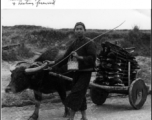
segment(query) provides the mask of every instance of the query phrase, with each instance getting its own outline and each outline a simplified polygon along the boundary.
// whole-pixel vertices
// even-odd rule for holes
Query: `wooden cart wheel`
[[[106,91],[105,90],[93,87],[91,87],[90,91],[90,95],[93,102],[94,103],[97,105],[101,105],[106,101],[106,97],[107,98],[109,93]]]
[[[136,79],[138,80],[133,81],[130,86],[129,89],[129,101],[133,108],[138,109],[140,109],[143,105],[145,102],[147,98],[147,94],[148,94],[147,88],[143,80],[140,79]]]

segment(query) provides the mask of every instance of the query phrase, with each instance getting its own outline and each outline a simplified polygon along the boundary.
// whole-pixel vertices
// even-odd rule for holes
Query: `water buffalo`
[[[40,103],[42,99],[42,93],[47,94],[57,91],[61,99],[63,104],[66,97],[66,91],[71,89],[71,82],[60,79],[53,76],[49,75],[49,70],[46,70],[46,65],[47,67],[48,63],[41,63],[45,61],[45,60],[54,61],[52,60],[57,60],[57,57],[60,58],[59,56],[61,56],[62,52],[56,49],[50,49],[40,55],[33,63],[22,62],[17,64],[14,70],[11,71],[11,80],[9,84],[6,88],[5,90],[8,94],[10,92],[17,93],[21,92],[24,90],[28,88],[34,91],[35,101],[36,99],[35,105],[35,109],[33,113],[29,118],[29,120],[37,120],[38,118],[39,113]],[[67,107],[65,105],[65,109],[64,116],[66,117],[68,115],[69,111]]]

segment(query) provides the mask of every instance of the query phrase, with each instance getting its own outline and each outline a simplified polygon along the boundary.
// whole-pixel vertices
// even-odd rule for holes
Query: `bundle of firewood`
[[[100,61],[100,63],[97,70],[97,79],[108,85],[113,85],[119,83],[126,85],[128,85],[128,74],[130,74],[130,82],[131,82],[136,79],[137,70],[139,69],[139,66],[134,56],[133,56],[128,52],[124,49],[118,46],[108,42],[106,42],[102,44],[102,49],[98,57]],[[128,65],[130,61],[130,73],[128,71]]]

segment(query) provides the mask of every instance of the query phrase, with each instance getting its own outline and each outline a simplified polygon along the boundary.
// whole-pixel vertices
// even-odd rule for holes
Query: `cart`
[[[129,101],[131,105],[134,109],[140,109],[146,101],[148,92],[148,88],[145,83],[141,78],[138,78],[138,74],[140,70],[140,68],[135,58],[131,53],[127,52],[127,50],[108,42],[104,43],[102,45],[103,50],[100,53],[98,57],[99,64],[98,65],[96,68],[97,73],[97,77],[96,78],[93,82],[95,84],[100,85],[100,88],[95,86],[92,86],[90,90],[90,95],[93,102],[94,103],[97,105],[101,105],[105,102],[107,98],[109,93],[116,93],[125,94],[129,96]]]
[[[97,105],[102,105],[106,100],[109,94],[110,93],[114,93],[125,94],[129,96],[129,101],[131,105],[134,109],[140,109],[144,104],[147,98],[148,90],[148,88],[145,83],[141,78],[138,78],[138,73],[140,69],[140,68],[134,56],[125,49],[122,48],[116,45],[109,42],[104,42],[106,43],[102,43],[102,48],[103,48],[97,58],[98,64],[93,71],[97,73],[96,78],[95,80],[90,82],[90,96],[92,100],[93,103]],[[72,81],[73,79],[69,77],[59,74],[53,72],[49,72],[50,74],[58,77],[63,79]]]

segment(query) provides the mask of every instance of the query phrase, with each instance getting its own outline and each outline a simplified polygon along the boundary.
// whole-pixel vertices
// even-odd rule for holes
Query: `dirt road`
[[[90,97],[88,97],[88,107],[87,112],[88,120],[151,120],[151,95],[148,95],[147,99],[143,107],[139,110],[134,110],[130,104],[129,101],[128,96],[118,97],[112,97],[108,98],[103,106],[96,106],[90,99]],[[41,104],[39,119],[40,120],[67,120],[67,118],[63,118],[62,116],[64,111],[63,105],[60,103],[54,103],[49,102]],[[1,119],[4,120],[27,120],[28,118],[32,113],[34,109],[34,106],[32,105],[28,105],[30,106],[20,107],[6,107],[1,109],[2,116]],[[4,89],[8,83],[10,74],[10,70],[9,72],[7,67],[5,66],[2,72],[3,74],[2,78],[3,82],[3,85],[1,89],[3,91],[1,91],[3,94],[4,90]],[[80,120],[81,116],[82,115],[78,112],[75,117],[75,120]]]
[[[108,98],[103,106],[96,106],[96,105],[92,103],[92,102],[89,97],[88,100],[88,107],[87,112],[88,120],[151,120],[151,95],[148,95],[147,99],[143,107],[139,110],[134,110],[131,106],[130,104],[127,96],[123,97],[114,97]],[[64,111],[63,105],[60,103],[43,103],[41,106],[39,120],[67,120],[67,118],[63,118],[62,115]],[[33,105],[30,106],[20,107],[2,108],[2,120],[27,120],[30,115],[32,114],[34,107]],[[82,115],[78,112],[75,117],[75,120],[80,120],[81,116]]]

